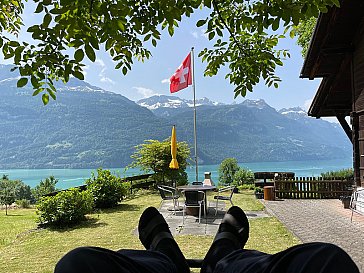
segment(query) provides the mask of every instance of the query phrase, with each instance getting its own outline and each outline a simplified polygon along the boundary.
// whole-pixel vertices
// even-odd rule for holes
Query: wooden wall
[[[357,34],[357,39],[354,46],[355,50],[353,54],[352,78],[353,80],[352,84],[354,96],[352,121],[354,142],[353,141],[354,151],[354,169],[355,167],[357,172],[356,179],[357,185],[364,184],[364,38],[363,33],[364,29],[364,25],[362,22],[360,30]]]

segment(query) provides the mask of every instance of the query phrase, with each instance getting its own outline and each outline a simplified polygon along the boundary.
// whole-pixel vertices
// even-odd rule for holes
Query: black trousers
[[[359,270],[347,253],[335,245],[323,243],[309,243],[292,247],[284,251],[274,254],[268,254],[253,250],[235,250],[218,261],[214,269],[214,273],[311,273],[359,273]],[[55,273],[127,273],[173,273],[177,272],[176,266],[167,256],[160,252],[149,250],[128,250],[112,251],[107,249],[92,247],[82,247],[73,250],[64,256],[57,264],[55,269]]]

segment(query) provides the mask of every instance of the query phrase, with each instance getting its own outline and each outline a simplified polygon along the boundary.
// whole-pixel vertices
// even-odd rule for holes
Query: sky
[[[197,55],[203,48],[212,46],[212,42],[207,39],[203,28],[196,28],[196,21],[205,18],[209,13],[202,9],[189,18],[184,18],[172,38],[165,32],[155,48],[150,45],[146,46],[152,51],[152,57],[143,63],[135,60],[132,70],[125,76],[119,70],[114,70],[114,64],[107,52],[100,50],[97,54],[97,59],[94,63],[86,61],[85,74],[85,80],[91,84],[106,90],[120,94],[134,101],[158,94],[169,95],[169,79],[190,51],[194,47],[196,99],[206,97],[214,101],[226,103],[239,103],[246,99],[264,99],[268,104],[277,109],[294,107],[298,106],[307,110],[315,94],[320,81],[316,80],[300,79],[299,75],[303,62],[299,47],[293,39],[288,38],[280,43],[280,48],[290,49],[291,58],[284,61],[284,66],[277,69],[277,74],[282,80],[278,89],[266,87],[263,83],[255,86],[253,92],[248,92],[245,98],[239,97],[234,100],[234,88],[225,77],[226,67],[214,77],[204,77],[203,72],[206,66]],[[24,24],[28,26],[40,20],[40,15],[30,12],[31,7],[28,3],[28,9],[24,14]],[[193,99],[192,87],[183,90],[173,94],[185,99]],[[20,39],[31,39],[25,31],[21,33]],[[5,63],[1,57],[0,62]]]

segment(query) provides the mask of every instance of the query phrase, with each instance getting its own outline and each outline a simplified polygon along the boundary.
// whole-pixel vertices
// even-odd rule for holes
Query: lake
[[[338,170],[352,167],[352,158],[348,158],[344,159],[311,161],[295,161],[273,162],[240,163],[239,166],[250,169],[254,172],[259,172],[263,171],[272,172],[294,172],[298,176],[318,176],[322,173],[327,171]],[[91,177],[91,173],[96,171],[96,169],[10,169],[8,170],[0,170],[0,175],[7,174],[11,180],[21,180],[32,187],[36,186],[42,180],[52,175],[59,180],[56,187],[64,189],[84,184],[85,180]],[[211,172],[212,180],[217,183],[218,181],[218,169],[219,165],[201,165],[199,168],[199,180],[202,181],[204,176],[204,172]],[[112,172],[121,177],[137,175],[141,173],[138,169],[130,169],[126,171],[122,168],[112,168]],[[195,170],[194,166],[188,166],[187,173],[190,181],[195,181]]]

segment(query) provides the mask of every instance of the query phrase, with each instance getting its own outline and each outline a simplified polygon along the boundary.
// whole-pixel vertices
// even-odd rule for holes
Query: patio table
[[[177,189],[183,191],[183,190],[194,191],[201,191],[205,192],[204,209],[205,217],[207,214],[207,191],[211,191],[216,189],[216,186],[202,185],[186,185],[182,186],[178,186]]]

